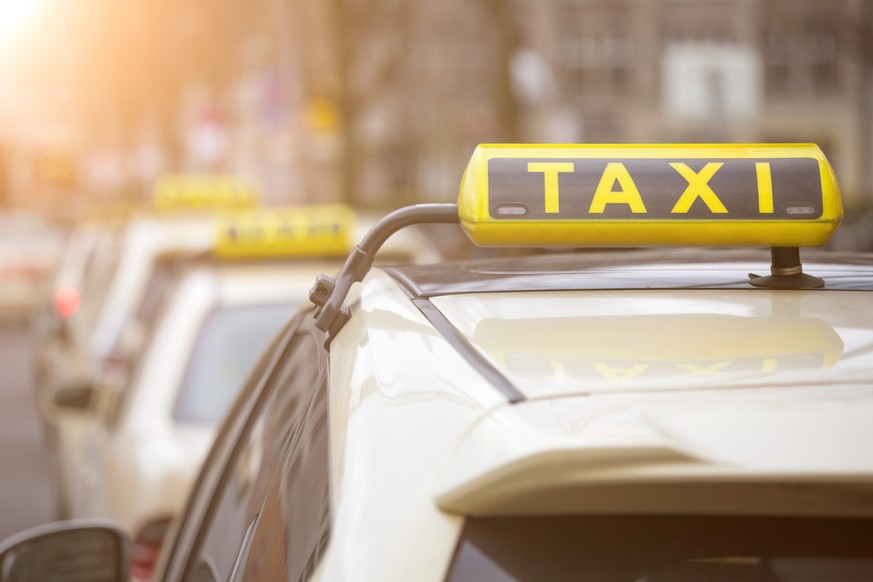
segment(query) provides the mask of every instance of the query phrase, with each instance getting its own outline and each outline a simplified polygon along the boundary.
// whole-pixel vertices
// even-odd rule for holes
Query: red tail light
[[[78,291],[74,288],[70,286],[60,286],[56,292],[55,297],[55,306],[58,313],[64,317],[70,317],[78,311],[80,304],[80,296]]]
[[[150,580],[156,567],[162,543],[171,523],[171,518],[161,518],[145,525],[136,536],[131,546],[130,553],[130,574],[132,579],[139,580]]]

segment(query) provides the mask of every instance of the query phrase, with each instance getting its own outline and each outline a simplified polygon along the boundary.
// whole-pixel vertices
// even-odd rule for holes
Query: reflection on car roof
[[[412,265],[385,269],[414,297],[422,297],[477,292],[606,289],[632,289],[733,288],[754,289],[749,283],[748,273],[768,274],[770,266],[769,252],[750,250],[694,249],[684,248],[666,251],[654,250],[597,251],[489,259],[431,265]],[[804,254],[805,271],[824,277],[826,289],[857,290],[873,290],[873,255],[808,250]]]

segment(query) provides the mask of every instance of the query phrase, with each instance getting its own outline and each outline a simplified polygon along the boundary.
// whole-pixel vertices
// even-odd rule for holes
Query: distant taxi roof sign
[[[258,188],[251,182],[240,176],[220,174],[168,174],[158,179],[153,190],[153,203],[157,211],[187,211],[244,208],[251,208],[258,204],[260,197]]]
[[[341,204],[267,208],[256,211],[237,213],[222,218],[219,222],[215,254],[227,258],[271,258],[344,257],[352,249],[355,232],[355,213],[352,208]]]
[[[833,170],[818,145],[811,144],[674,144],[670,145],[479,145],[466,168],[458,201],[459,220],[472,241],[481,246],[664,245],[716,245],[790,247],[824,245],[842,220],[842,203]]]

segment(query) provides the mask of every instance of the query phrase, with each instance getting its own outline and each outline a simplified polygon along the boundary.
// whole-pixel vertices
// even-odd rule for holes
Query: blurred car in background
[[[37,391],[43,404],[50,401],[57,389],[85,383],[123,381],[127,359],[140,341],[136,322],[154,303],[148,297],[156,297],[164,278],[155,269],[155,256],[172,252],[197,253],[211,249],[214,232],[214,221],[217,213],[231,209],[254,207],[259,196],[247,182],[233,176],[170,174],[158,179],[149,205],[112,206],[94,211],[102,219],[85,221],[76,226],[69,238],[55,279],[37,347]]]
[[[38,394],[48,393],[50,387],[69,384],[73,378],[87,377],[86,344],[100,314],[108,287],[105,283],[115,266],[116,248],[124,234],[121,225],[106,222],[88,221],[75,227],[66,240],[54,275],[43,296],[43,304],[35,317],[36,343],[35,374]]]
[[[61,515],[69,515],[66,481],[70,475],[67,465],[80,429],[81,418],[56,402],[70,392],[79,393],[96,386],[109,390],[116,389],[125,382],[134,354],[141,349],[142,340],[137,317],[151,317],[160,300],[155,279],[166,279],[163,269],[157,269],[159,255],[171,252],[193,254],[205,252],[211,247],[213,223],[210,217],[182,218],[151,218],[133,219],[117,236],[113,235],[103,252],[95,256],[95,264],[81,286],[92,294],[81,297],[78,311],[63,319],[62,332],[48,335],[37,346],[37,398],[48,429],[46,442],[50,461],[56,484],[58,509]]]
[[[59,258],[63,242],[63,235],[61,231],[35,216],[24,214],[0,214],[0,321],[13,322],[26,322],[40,306],[49,279]]]
[[[65,421],[59,434],[60,488],[67,517],[109,517],[119,520],[134,540],[131,556],[135,576],[147,579],[157,556],[163,535],[182,503],[214,436],[215,429],[260,354],[301,302],[306,302],[312,282],[318,273],[338,271],[357,234],[355,212],[343,205],[271,209],[236,214],[219,221],[212,250],[201,253],[168,252],[155,257],[152,279],[143,296],[143,313],[135,321],[141,350],[131,352],[130,373],[121,387],[92,384],[58,390],[51,404]],[[408,262],[416,258],[414,248],[429,257],[428,245],[412,236],[390,246],[388,255],[394,261]]]
[[[76,416],[64,413],[67,408],[55,406],[56,395],[62,391],[80,391],[99,386],[105,389],[117,389],[126,382],[131,363],[143,346],[145,323],[152,321],[173,276],[166,261],[159,261],[158,257],[170,254],[195,255],[209,251],[213,246],[217,216],[221,211],[251,207],[257,200],[257,196],[228,177],[173,175],[158,181],[151,204],[109,212],[113,220],[85,221],[74,229],[59,269],[52,297],[38,335],[36,382],[37,398],[48,429],[47,444],[58,492],[57,501],[60,515],[69,515],[69,502],[64,484],[69,475],[66,459],[79,431]]]

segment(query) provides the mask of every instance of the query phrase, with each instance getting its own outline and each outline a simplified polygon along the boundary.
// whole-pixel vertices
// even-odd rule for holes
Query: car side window
[[[158,572],[158,579],[179,580],[189,566],[189,559],[204,533],[204,524],[213,504],[213,499],[228,465],[233,461],[249,428],[265,405],[278,378],[282,372],[282,364],[290,351],[299,326],[300,316],[292,319],[276,337],[261,357],[229,411],[218,427],[215,440],[200,470],[175,528],[171,528],[164,546]],[[192,575],[189,570],[189,580]]]
[[[241,579],[279,579],[293,581],[308,579],[317,565],[328,543],[330,534],[328,410],[326,375],[322,375],[317,382],[321,388],[310,394],[304,407],[295,407],[293,414],[300,414],[299,431],[293,432],[280,469],[273,477],[251,544]],[[280,393],[287,398],[291,390]]]
[[[213,566],[217,579],[226,580],[234,573],[246,572],[247,578],[264,563],[272,569],[260,573],[270,579],[281,579],[285,577],[275,560],[263,561],[259,542],[261,528],[269,527],[275,517],[285,521],[283,516],[267,515],[275,511],[270,508],[264,509],[266,500],[288,482],[285,474],[287,453],[310,439],[306,435],[316,429],[311,420],[319,414],[318,403],[323,401],[327,383],[327,356],[321,345],[323,338],[313,325],[301,324],[289,344],[273,380],[260,400],[261,404],[252,414],[220,478],[202,526],[199,541],[195,546],[185,579],[190,581],[207,564]],[[326,496],[327,475],[326,442],[325,438],[323,487]],[[251,549],[253,560],[247,559]]]

